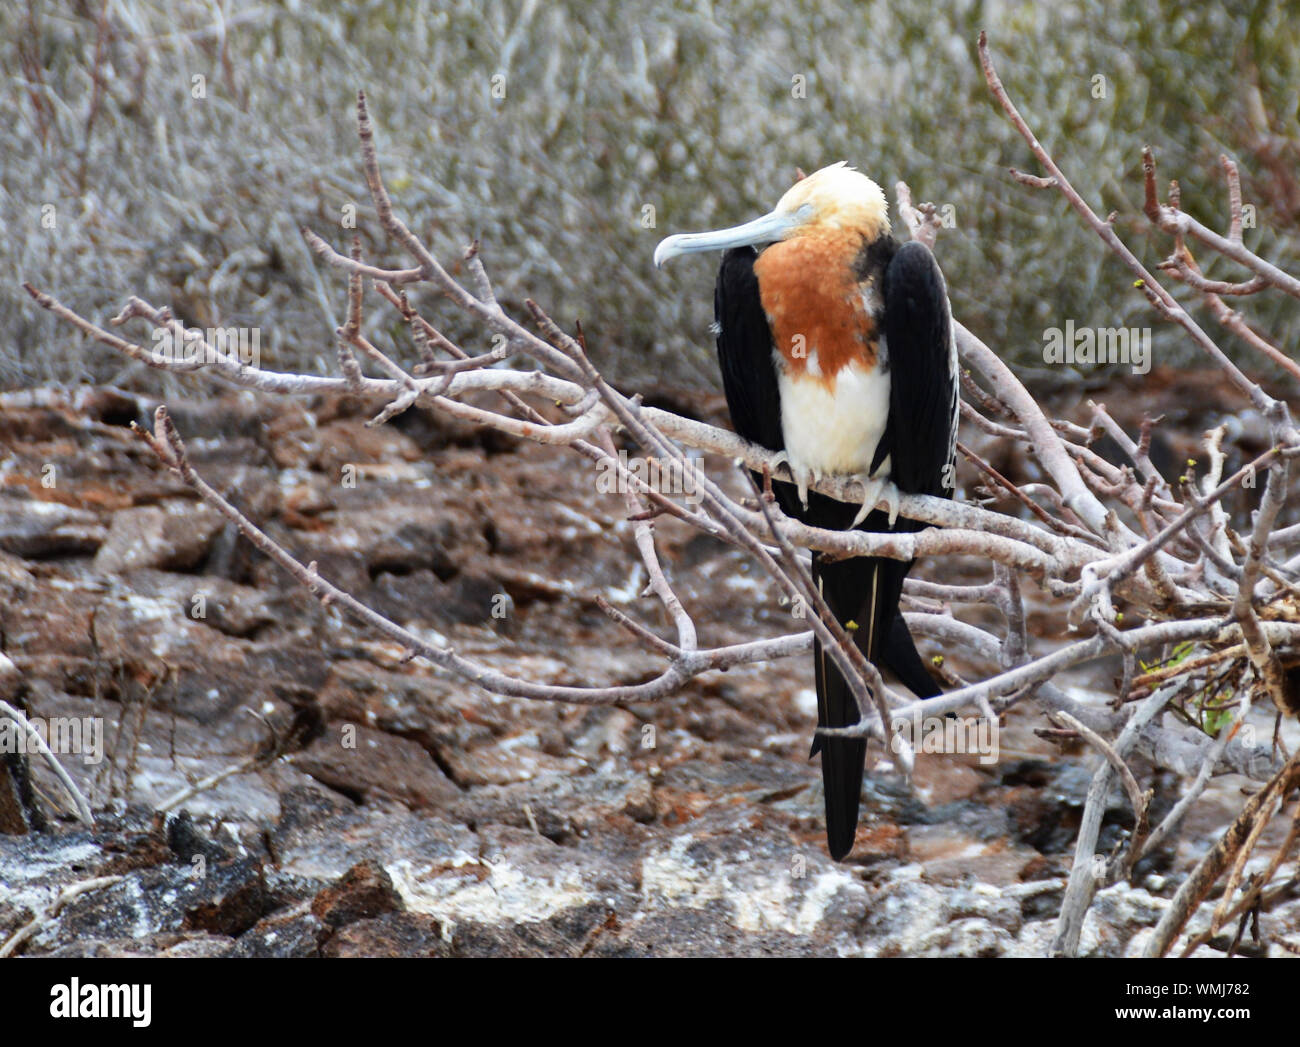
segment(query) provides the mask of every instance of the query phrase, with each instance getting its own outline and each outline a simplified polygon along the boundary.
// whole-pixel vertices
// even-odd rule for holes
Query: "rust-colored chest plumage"
[[[878,356],[878,333],[870,305],[878,293],[873,275],[864,275],[857,264],[865,246],[862,233],[834,228],[811,232],[767,247],[755,262],[762,304],[772,330],[774,345],[784,359],[787,376],[795,380],[810,378],[830,387],[841,369],[854,363],[866,371],[875,367]]]
[[[802,485],[808,477],[832,474],[864,474],[871,471],[878,445],[887,425],[890,407],[890,380],[885,362],[886,350],[878,325],[883,264],[887,243],[876,249],[861,231],[827,225],[767,246],[754,263],[760,298],[773,338],[783,443],[793,472]]]

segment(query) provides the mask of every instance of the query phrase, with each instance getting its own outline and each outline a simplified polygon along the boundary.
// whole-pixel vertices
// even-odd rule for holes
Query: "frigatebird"
[[[717,351],[730,418],[738,436],[781,454],[796,483],[774,482],[773,492],[784,513],[813,526],[838,530],[915,531],[925,526],[897,515],[897,492],[951,496],[959,404],[956,348],[945,282],[932,252],[918,240],[899,244],[891,235],[885,195],[878,185],[841,161],[801,179],[787,191],[770,214],[734,228],[669,236],[654,251],[656,267],[680,254],[723,249],[714,298]],[[865,657],[923,699],[942,693],[919,654],[898,606],[903,582],[913,563],[881,557],[834,559],[814,552],[811,575],[823,599]],[[866,739],[817,735],[811,753],[821,755],[829,852],[837,862],[850,853],[855,839],[866,752]],[[859,722],[860,710],[840,671],[817,640],[815,672],[819,727],[844,727]],[[809,484],[824,476],[857,476],[868,494],[861,508],[808,490]]]

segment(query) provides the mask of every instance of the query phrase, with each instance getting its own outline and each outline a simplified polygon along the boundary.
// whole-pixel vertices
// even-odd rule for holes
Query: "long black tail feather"
[[[832,560],[813,554],[812,578],[836,619],[848,629],[857,647],[876,667],[891,671],[901,683],[923,699],[943,693],[925,666],[898,607],[904,581],[913,563],[883,558],[866,557]],[[829,851],[836,861],[847,855],[854,844],[865,763],[866,739],[836,738],[814,735],[810,756],[821,753]],[[859,721],[858,704],[829,654],[815,641],[815,667],[819,726],[846,727]],[[841,530],[850,526],[857,507],[811,492],[807,508],[802,505],[792,484],[773,483],[773,491],[786,514],[817,526]],[[877,509],[860,526],[869,531],[890,531],[887,515]],[[892,528],[901,531],[919,529],[920,525],[900,517]]]
[[[912,563],[871,557],[831,561],[814,555],[812,571],[814,581],[836,620],[849,631],[856,646],[870,662],[893,672],[903,684],[922,698],[941,694],[941,689],[926,669],[898,607],[903,583]],[[825,798],[828,846],[832,858],[838,861],[850,853],[855,839],[866,754],[866,739],[815,736],[811,754],[820,752]],[[860,714],[850,688],[829,654],[815,641],[815,667],[819,726],[844,727],[859,722]]]

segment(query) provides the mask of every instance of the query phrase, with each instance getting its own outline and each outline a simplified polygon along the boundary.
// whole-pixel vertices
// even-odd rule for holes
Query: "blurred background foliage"
[[[716,4],[683,0],[482,0],[230,3],[189,0],[32,1],[0,4],[0,50],[9,119],[0,126],[0,195],[7,232],[0,250],[0,386],[91,380],[155,386],[160,380],[45,316],[18,286],[28,279],[89,316],[105,321],[134,292],[197,325],[260,327],[263,367],[331,370],[346,284],[311,258],[297,230],[306,223],[346,250],[343,209],[353,203],[372,261],[407,264],[378,228],[363,184],[354,131],[354,90],[368,89],[386,177],[400,213],[450,261],[476,236],[508,309],[532,296],[565,325],[581,318],[597,363],[622,387],[716,385],[709,328],[714,258],[687,258],[660,274],[650,264],[654,244],[668,233],[734,224],[769,209],[795,175],[844,158],[887,188],[906,179],[916,199],[950,206],[955,223],[938,242],[957,316],[1033,379],[1044,379],[1043,329],[1057,325],[1153,326],[1156,364],[1199,363],[1185,337],[1156,321],[1128,275],[1056,194],[1013,184],[1007,166],[1037,173],[1036,162],[986,92],[974,46],[983,27],[1011,96],[1080,191],[1152,265],[1171,248],[1141,217],[1140,147],[1155,147],[1162,179],[1179,178],[1184,208],[1217,229],[1227,227],[1220,153],[1237,158],[1257,226],[1244,239],[1263,256],[1297,273],[1299,40],[1296,5],[945,0],[927,5],[790,0]],[[1292,355],[1300,345],[1293,301],[1274,292],[1240,307]],[[472,351],[489,348],[452,308],[423,296],[424,311]],[[391,316],[371,306],[373,334],[401,339]],[[1244,278],[1219,260],[1206,269],[1216,279]]]

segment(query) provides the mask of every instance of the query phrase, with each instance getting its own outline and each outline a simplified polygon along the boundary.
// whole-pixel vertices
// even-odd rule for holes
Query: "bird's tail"
[[[903,583],[912,563],[870,556],[830,561],[815,553],[812,566],[813,580],[833,615],[849,632],[859,650],[872,664],[892,670],[899,680],[920,697],[931,697],[942,692],[924,666],[898,608]],[[815,736],[811,754],[821,753],[829,852],[837,862],[851,851],[855,838],[866,751],[866,739]],[[815,669],[819,726],[842,727],[859,722],[859,709],[847,682],[819,640],[815,642]]]

